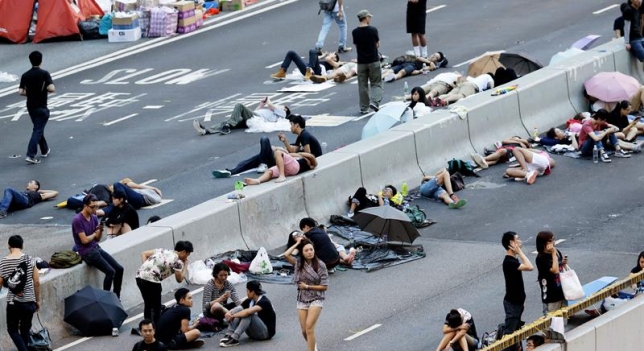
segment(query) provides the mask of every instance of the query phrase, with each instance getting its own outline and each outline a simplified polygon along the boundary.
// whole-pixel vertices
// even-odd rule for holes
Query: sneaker
[[[600,158],[602,162],[607,163],[613,162],[612,161],[609,157],[605,152],[602,152]]]
[[[26,162],[33,164],[39,164],[41,161],[38,159],[34,157],[26,157]]]
[[[455,202],[449,204],[448,207],[451,209],[457,209],[462,207],[466,205],[467,204],[467,200],[463,199],[459,199],[454,195],[453,194],[452,198],[456,198]]]
[[[46,158],[50,155],[51,151],[51,148],[49,148],[47,152],[41,155],[41,157]]]
[[[221,340],[220,338],[220,343],[224,343],[228,342],[231,338],[231,336],[229,335],[225,335]]]
[[[344,46],[345,47],[340,46],[339,45],[337,53],[338,52],[339,53],[346,53],[352,51],[352,47],[348,47]]]
[[[330,269],[328,270],[328,274],[334,274],[335,272],[335,268]]]
[[[206,130],[201,125],[198,120],[194,119],[193,122],[193,128],[202,136],[206,134]]]
[[[205,345],[205,341],[202,339],[197,339],[189,343],[189,347],[192,348],[199,348]]]
[[[0,210],[0,219],[6,218],[8,216],[8,212],[5,210]]]
[[[379,110],[379,106],[376,104],[372,102],[369,106],[374,112],[378,112]]]
[[[216,170],[212,172],[212,175],[216,178],[230,178],[232,174],[231,173],[230,171],[226,170]]]
[[[497,150],[501,148],[502,146],[502,142],[500,141],[496,141],[494,144],[494,145]]]
[[[312,75],[309,79],[315,83],[323,83],[327,81],[327,78],[323,76],[319,75]]]
[[[627,153],[622,149],[616,151],[614,155],[615,157],[620,158],[630,158],[631,156],[631,155]]]
[[[392,82],[396,80],[396,77],[394,73],[392,73],[388,74],[388,75],[384,77],[384,81],[387,82]]]
[[[527,173],[525,179],[527,183],[528,184],[530,185],[534,183],[536,179],[537,175],[537,172],[533,170]]]
[[[313,68],[308,67],[306,70],[305,74],[303,79],[306,80],[310,80],[314,73],[312,69]]]
[[[257,169],[257,173],[262,174],[268,169],[268,166],[265,164],[263,163],[259,165]]]
[[[229,340],[225,342],[220,343],[220,347],[225,347],[223,348],[237,346],[241,343],[237,340],[232,338],[229,338]]]
[[[229,125],[225,125],[220,129],[219,133],[225,135],[230,134],[231,130],[230,126]]]
[[[352,211],[348,212],[347,216],[348,218],[352,218],[354,216],[354,212],[350,212]]]
[[[473,153],[472,155],[471,153],[471,157],[477,165],[483,169],[485,169],[489,168],[489,166],[485,160],[481,155]]]
[[[642,149],[640,145],[636,145],[631,151],[634,153],[639,153],[643,150]]]
[[[360,112],[360,115],[365,115],[370,113],[370,111],[366,110],[363,111],[362,109]]]

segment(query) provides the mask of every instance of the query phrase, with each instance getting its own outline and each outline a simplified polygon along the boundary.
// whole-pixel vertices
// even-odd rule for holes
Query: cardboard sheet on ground
[[[281,118],[274,122],[269,122],[259,117],[253,117],[246,122],[248,128],[244,132],[251,133],[267,133],[279,131],[290,131],[290,123],[288,120]]]

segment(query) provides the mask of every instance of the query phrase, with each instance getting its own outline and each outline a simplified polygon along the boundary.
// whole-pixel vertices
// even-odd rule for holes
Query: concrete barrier
[[[590,325],[595,326],[595,350],[599,351],[608,350],[642,350],[644,343],[644,333],[640,332],[644,329],[644,298],[638,297],[593,320]],[[577,349],[586,351],[586,349]]]
[[[590,323],[584,324],[570,331],[565,334],[566,344],[565,351],[597,351],[596,344],[595,345],[596,338],[595,331],[595,327],[592,322]]]
[[[519,103],[520,118],[526,130],[530,132],[536,127],[540,132],[544,132],[554,126],[558,126],[564,124],[568,119],[573,117],[576,113],[575,109],[567,98],[568,94],[568,88],[567,75],[565,71],[557,69],[551,69],[546,67],[526,76],[520,78],[513,83],[518,84],[517,91]]]
[[[545,344],[541,346],[536,348],[535,351],[564,351],[564,350],[561,345],[562,344]]]
[[[174,243],[183,240],[189,240],[193,245],[195,250],[192,255],[193,259],[204,259],[216,253],[248,248],[242,237],[238,205],[234,202],[229,202],[225,196],[221,196],[200,204],[150,224],[153,227],[171,228],[173,235]]]
[[[415,119],[410,122],[398,126],[392,129],[394,131],[409,131],[414,133],[417,158],[418,165],[424,174],[431,174],[435,172],[439,169],[447,167],[447,162],[453,158],[458,158],[466,160],[470,159],[469,155],[475,151],[470,141],[467,121],[461,119],[454,113],[443,110],[439,110],[427,116]]]
[[[514,136],[528,137],[528,133],[521,121],[520,116],[518,95],[516,91],[509,92],[503,95],[492,97],[492,91],[485,91],[457,102],[454,106],[464,106],[468,111],[467,118],[470,140],[474,148],[478,153],[483,154],[485,147],[491,147],[495,141]]]
[[[245,242],[250,250],[256,250],[262,247],[269,249],[285,245],[290,231],[299,229],[299,220],[308,216],[305,205],[304,196],[304,187],[301,177],[291,177],[281,184],[272,182],[254,186],[249,186],[244,189],[245,198],[238,201],[241,231]],[[333,199],[325,198],[320,201],[330,201]]]
[[[362,186],[362,179],[360,167],[360,160],[357,154],[341,153],[332,152],[324,155],[318,159],[318,166],[315,170],[302,174],[302,178],[304,186],[304,198],[307,213],[321,223],[325,223],[329,221],[329,216],[333,214],[345,214],[349,211],[346,203],[346,199],[355,192],[356,189]]]
[[[400,186],[403,181],[407,183],[410,189],[420,185],[423,174],[418,165],[417,160],[414,133],[409,131],[400,131],[388,130],[371,138],[365,139],[336,150],[335,153],[359,155],[362,183],[370,194],[378,191],[387,184],[391,184],[400,190]]]

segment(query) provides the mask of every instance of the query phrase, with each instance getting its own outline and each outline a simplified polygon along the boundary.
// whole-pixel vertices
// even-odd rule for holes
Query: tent
[[[0,16],[0,37],[14,43],[25,43],[28,38],[28,33],[31,22],[34,5],[35,0],[0,0],[0,14],[12,14]]]
[[[35,36],[32,42],[37,43],[52,38],[78,35],[80,39],[81,34],[78,25],[78,21],[83,21],[88,17],[94,15],[103,16],[103,12],[98,4],[93,0],[74,0],[75,3],[71,3],[67,0],[39,0],[38,19]]]

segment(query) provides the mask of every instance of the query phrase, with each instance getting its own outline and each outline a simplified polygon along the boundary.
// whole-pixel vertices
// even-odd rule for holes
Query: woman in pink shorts
[[[288,153],[281,149],[276,149],[274,153],[276,165],[268,169],[263,175],[258,178],[245,178],[244,181],[246,185],[257,185],[269,181],[270,179],[277,178],[274,182],[279,183],[285,181],[287,176],[297,175],[300,170],[300,165],[296,159]]]

